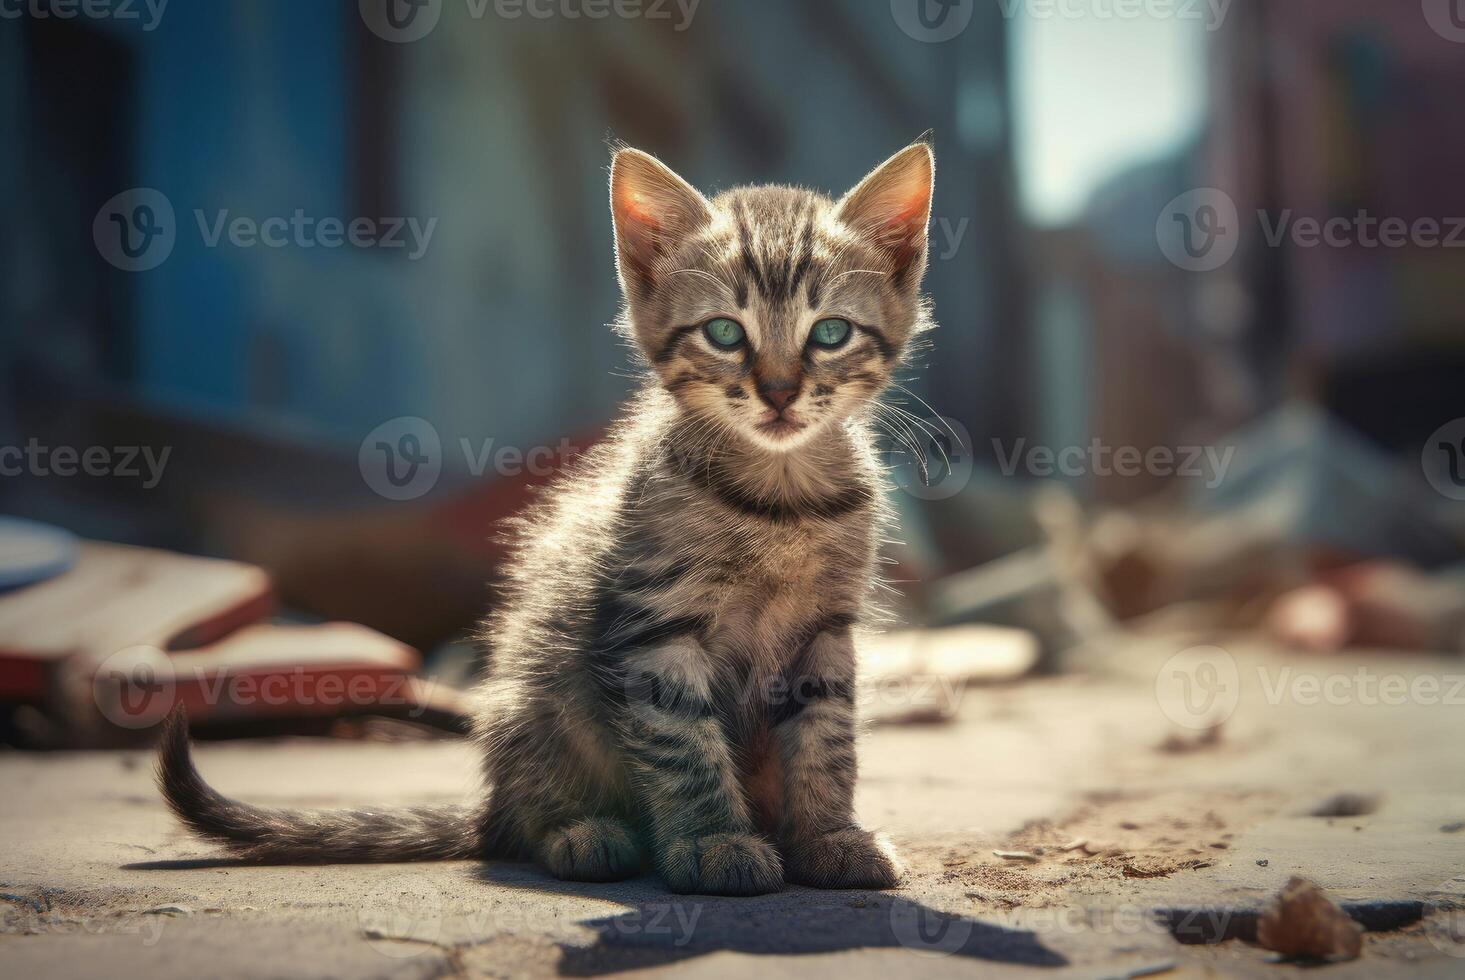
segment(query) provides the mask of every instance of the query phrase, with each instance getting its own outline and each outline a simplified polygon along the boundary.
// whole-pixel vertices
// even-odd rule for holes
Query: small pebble
[[[1039,859],[1036,855],[1029,852],[1013,851],[993,850],[993,855],[1004,860],[1017,861],[1036,863]]]
[[[1260,867],[1265,867],[1269,866],[1269,859],[1262,858],[1264,859],[1257,859],[1255,863]]]

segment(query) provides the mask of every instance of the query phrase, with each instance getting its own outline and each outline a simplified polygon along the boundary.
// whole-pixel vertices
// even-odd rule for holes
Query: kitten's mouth
[[[761,433],[776,438],[787,438],[801,431],[806,427],[807,423],[783,416],[777,416],[770,420],[760,423],[757,427]]]

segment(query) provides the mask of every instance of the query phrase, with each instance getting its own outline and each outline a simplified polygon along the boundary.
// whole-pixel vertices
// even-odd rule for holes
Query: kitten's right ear
[[[615,153],[611,171],[611,202],[614,222],[618,265],[623,287],[628,294],[641,292],[653,284],[658,259],[688,235],[711,221],[711,209],[706,199],[668,167],[652,156],[636,149],[626,148]]]
[[[916,264],[923,271],[926,254],[935,164],[930,144],[923,139],[892,156],[868,175],[837,204],[836,212],[841,221],[885,249],[897,269],[903,272]]]

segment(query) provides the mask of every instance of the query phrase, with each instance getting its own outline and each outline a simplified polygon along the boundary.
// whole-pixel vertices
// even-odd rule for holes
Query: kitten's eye
[[[704,325],[703,330],[708,339],[714,346],[725,349],[731,349],[739,346],[744,342],[745,334],[743,327],[735,321],[727,318],[714,318]]]
[[[811,342],[818,346],[829,348],[835,348],[840,346],[849,338],[851,331],[851,325],[849,321],[841,318],[828,318],[820,320],[816,323],[810,335]]]

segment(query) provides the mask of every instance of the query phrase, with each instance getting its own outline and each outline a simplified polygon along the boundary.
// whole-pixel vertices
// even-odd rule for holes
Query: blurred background
[[[358,661],[372,645],[395,668],[465,682],[477,665],[469,631],[493,599],[497,523],[596,438],[634,382],[634,363],[607,325],[618,313],[606,188],[609,139],[652,151],[707,193],[743,182],[797,182],[839,194],[891,153],[932,128],[939,165],[927,283],[940,327],[891,397],[921,419],[888,443],[903,541],[891,549],[898,615],[911,625],[1000,624],[1030,639],[998,670],[1054,669],[1097,637],[1154,624],[1263,631],[1287,648],[1465,649],[1465,183],[1458,94],[1465,83],[1465,12],[1455,0],[1191,0],[1065,4],[1008,0],[656,0],[571,4],[534,0],[343,0],[100,4],[90,11],[52,0],[0,3],[0,448],[0,513],[38,523],[7,523],[14,590],[0,597],[8,739],[44,743],[71,739],[65,661],[111,657],[122,646],[201,651],[270,616],[281,629],[342,620],[369,629],[325,643],[307,631],[262,635],[219,656]],[[180,612],[189,589],[209,594]]]

